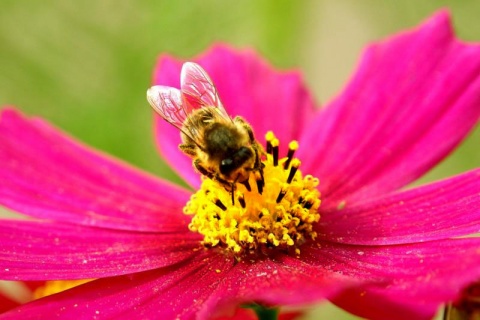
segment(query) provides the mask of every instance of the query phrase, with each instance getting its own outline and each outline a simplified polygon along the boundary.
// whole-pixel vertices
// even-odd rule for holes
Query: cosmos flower
[[[456,299],[462,289],[480,277],[480,239],[461,237],[480,231],[480,170],[475,170],[424,186],[408,189],[403,188],[425,173],[451,152],[477,123],[480,113],[480,46],[458,41],[452,31],[447,12],[439,12],[419,27],[370,46],[366,49],[356,72],[343,92],[325,107],[318,110],[297,72],[277,72],[252,51],[237,51],[218,45],[195,60],[210,74],[228,114],[242,116],[251,124],[259,141],[264,145],[266,133],[271,130],[277,135],[280,155],[286,155],[289,141],[297,140],[299,147],[294,156],[301,161],[295,183],[311,183],[321,192],[312,195],[312,203],[297,197],[298,202],[308,213],[319,205],[319,221],[315,216],[303,235],[287,234],[295,242],[291,251],[287,242],[278,246],[268,234],[258,246],[263,250],[242,247],[251,238],[235,239],[240,248],[212,243],[204,247],[205,236],[188,229],[192,217],[182,213],[193,193],[206,185],[192,167],[191,160],[178,150],[180,139],[178,130],[159,119],[156,124],[156,136],[162,155],[193,189],[186,189],[152,176],[81,144],[38,118],[28,118],[13,109],[3,110],[0,122],[0,204],[28,216],[34,220],[1,220],[0,279],[12,280],[98,279],[72,289],[25,304],[1,316],[6,319],[36,317],[40,314],[66,318],[112,317],[205,319],[223,314],[239,304],[254,301],[269,306],[306,304],[328,299],[347,311],[371,319],[430,318],[442,303]],[[154,83],[179,88],[181,61],[162,55],[154,75]],[[275,210],[289,207],[287,215],[297,209],[289,193],[274,206]],[[211,187],[210,194],[220,197],[223,188]],[[266,188],[264,194],[256,194],[262,204],[270,192]],[[265,180],[265,188],[273,187],[274,176]],[[292,225],[294,233],[307,222]],[[225,210],[202,202],[214,211]],[[197,199],[206,199],[207,195],[197,193]],[[227,212],[233,205],[224,200]],[[268,161],[266,169],[275,166]]]

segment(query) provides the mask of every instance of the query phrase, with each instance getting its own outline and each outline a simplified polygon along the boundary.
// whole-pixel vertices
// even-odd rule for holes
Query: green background
[[[3,0],[0,4],[0,105],[13,105],[29,114],[44,117],[65,131],[92,146],[123,159],[146,170],[175,181],[180,181],[157,155],[152,134],[152,112],[145,99],[145,92],[151,81],[152,69],[159,54],[166,52],[185,58],[198,54],[215,42],[226,42],[238,47],[252,47],[267,57],[275,66],[283,68],[299,68],[318,101],[326,102],[338,93],[354,68],[362,48],[367,43],[415,25],[440,8],[449,6],[458,35],[465,40],[480,40],[480,2],[476,1],[324,1],[199,0],[195,1],[23,1]],[[420,181],[424,182],[455,174],[478,166],[480,162],[478,147],[480,140],[480,131],[476,130],[455,154]],[[324,316],[330,309],[321,308],[315,311]]]

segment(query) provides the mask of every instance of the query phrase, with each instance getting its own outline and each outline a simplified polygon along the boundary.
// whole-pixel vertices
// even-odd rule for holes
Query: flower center
[[[203,244],[207,247],[219,247],[238,256],[242,254],[253,254],[259,251],[265,253],[274,248],[292,250],[298,255],[300,251],[298,247],[308,239],[315,239],[316,234],[312,229],[312,224],[319,221],[320,192],[316,189],[319,180],[307,174],[304,178],[299,168],[301,162],[293,156],[299,144],[295,141],[290,142],[288,154],[285,158],[279,159],[279,141],[271,131],[266,134],[267,145],[266,156],[262,158],[263,168],[263,174],[259,171],[253,172],[245,183],[237,183],[234,190],[226,190],[224,185],[212,179],[204,179],[200,189],[194,194],[184,208],[184,214],[194,215],[188,229],[204,235]]]

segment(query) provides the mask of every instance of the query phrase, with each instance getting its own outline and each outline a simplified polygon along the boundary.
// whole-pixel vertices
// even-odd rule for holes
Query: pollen
[[[228,190],[220,182],[206,178],[202,182],[201,188],[194,194],[184,208],[184,213],[193,217],[188,229],[204,236],[203,245],[208,248],[219,248],[238,257],[243,255],[262,253],[267,254],[273,250],[282,250],[299,255],[301,245],[310,239],[315,239],[317,235],[313,228],[313,224],[319,221],[320,217],[318,210],[321,202],[318,188],[319,180],[310,175],[303,176],[299,169],[301,161],[293,156],[298,147],[298,142],[292,141],[289,145],[288,153],[286,157],[279,159],[279,141],[271,131],[266,134],[266,154],[262,156],[263,170],[256,171],[251,174],[248,181],[236,184],[234,190]]]

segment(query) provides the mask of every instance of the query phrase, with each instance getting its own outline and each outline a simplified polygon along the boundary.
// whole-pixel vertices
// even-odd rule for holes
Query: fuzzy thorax
[[[289,151],[287,157],[279,160],[278,151],[279,142],[271,132],[266,134],[267,145],[267,152],[266,159],[261,160],[264,166],[263,175],[258,171],[251,174],[249,180],[242,184],[237,183],[232,197],[232,192],[216,181],[209,179],[204,179],[200,189],[191,198],[183,210],[185,214],[194,215],[189,226],[190,230],[204,235],[203,243],[205,247],[219,247],[238,256],[245,254],[254,254],[258,252],[268,253],[269,250],[278,249],[300,253],[299,246],[309,239],[313,239],[317,236],[312,227],[320,218],[318,211],[320,204],[320,194],[316,187],[319,183],[318,179],[308,175],[304,177],[299,169],[300,161],[292,156],[298,147],[298,142],[292,141],[289,145]]]

